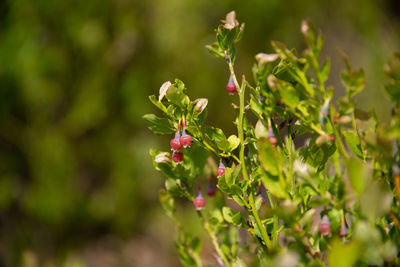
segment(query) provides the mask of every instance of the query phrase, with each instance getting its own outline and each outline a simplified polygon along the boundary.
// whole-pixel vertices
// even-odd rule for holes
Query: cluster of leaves
[[[352,98],[364,88],[365,79],[363,69],[352,69],[346,54],[344,58],[347,68],[340,74],[346,93],[336,104],[332,103],[334,88],[325,86],[330,70],[330,62],[328,58],[321,64],[319,58],[323,43],[322,37],[308,20],[302,21],[301,30],[308,47],[300,56],[294,49],[288,49],[283,43],[272,41],[273,54],[260,53],[256,55],[253,70],[255,85],[251,85],[243,75],[240,85],[233,70],[236,55],[235,44],[241,39],[244,28],[235,18],[235,13],[231,12],[216,30],[217,42],[207,47],[214,55],[225,58],[237,90],[239,104],[233,104],[238,113],[235,123],[239,134],[227,138],[220,128],[202,126],[206,115],[207,99],[190,100],[183,82],[176,80],[173,84],[168,82],[161,87],[159,99],[151,95],[150,100],[164,114],[163,119],[151,114],[143,116],[155,134],[171,134],[177,131],[181,120],[186,118],[187,130],[195,140],[192,147],[183,151],[185,156],[182,165],[170,161],[170,153],[151,150],[155,168],[164,172],[166,190],[161,191],[160,199],[168,215],[178,224],[179,233],[175,242],[184,266],[201,266],[199,239],[186,233],[175,213],[175,198],[184,197],[191,201],[195,198],[195,183],[203,184],[201,177],[216,176],[216,161],[222,161],[227,165],[225,174],[217,179],[217,199],[203,211],[197,211],[200,221],[208,233],[216,250],[220,264],[226,266],[336,266],[399,265],[398,251],[400,244],[400,186],[398,146],[400,135],[400,56],[396,54],[385,70],[387,77],[385,88],[395,105],[392,122],[390,126],[379,123],[373,111],[367,112],[357,109]],[[318,226],[323,215],[329,223],[329,232],[322,231]],[[249,235],[239,238],[239,229],[244,229]],[[253,125],[249,111],[255,115],[257,122]],[[271,135],[277,139],[277,145],[271,141]],[[262,204],[263,198],[267,198],[267,205]],[[246,88],[251,92],[246,95]]]

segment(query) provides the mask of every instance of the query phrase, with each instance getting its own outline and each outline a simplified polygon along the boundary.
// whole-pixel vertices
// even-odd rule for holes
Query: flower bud
[[[201,98],[194,101],[195,104],[194,107],[194,113],[197,115],[201,114],[204,110],[206,107],[208,103],[208,99],[204,98]]]
[[[230,62],[230,58],[228,54],[227,53],[226,51],[225,53],[225,60],[229,63]]]
[[[176,163],[180,163],[182,162],[184,157],[182,152],[173,152],[172,157],[173,161]]]
[[[263,64],[268,63],[276,61],[278,58],[279,60],[279,54],[274,54],[258,53],[255,57],[259,64],[260,65],[265,65]]]
[[[268,133],[268,137],[269,141],[273,147],[276,147],[277,143],[277,138],[275,136],[271,127],[269,127]]]
[[[210,198],[211,197],[215,196],[216,192],[216,189],[211,182],[209,182],[207,188],[207,194]]]
[[[160,86],[159,95],[159,101],[161,101],[164,97],[166,95],[167,91],[171,85],[172,85],[170,81],[166,81],[168,82],[163,83],[161,87]]]
[[[260,103],[263,104],[264,104],[265,100],[263,96],[260,94],[258,97]]]
[[[232,76],[230,76],[228,83],[226,86],[226,89],[230,95],[232,95],[236,93],[237,91],[237,89],[234,83]]]
[[[182,146],[182,144],[180,142],[180,135],[179,128],[175,135],[175,138],[170,140],[170,144],[171,148],[173,151],[177,151],[181,150]]]
[[[192,137],[186,133],[186,131],[184,127],[182,134],[181,138],[180,136],[180,141],[181,145],[185,148],[190,146],[192,142]]]
[[[322,219],[318,228],[319,231],[322,236],[325,236],[330,234],[330,222],[329,217],[325,214],[322,218]]]
[[[168,163],[170,162],[169,153],[167,152],[164,152],[157,154],[154,160],[157,163]]]
[[[321,135],[316,139],[315,143],[318,145],[320,145],[329,141],[331,142],[335,140],[335,136],[331,134],[324,134],[326,135]]]
[[[193,201],[193,204],[196,209],[196,210],[200,210],[204,209],[204,208],[206,204],[206,202],[203,196],[202,195],[201,191],[198,191],[198,193],[196,197]]]
[[[226,16],[226,20],[223,21],[225,24],[222,26],[226,29],[231,30],[239,25],[239,23],[236,19],[236,16],[235,11],[230,11]]]
[[[266,201],[265,203],[265,199],[262,195],[260,191],[257,195],[257,198],[261,199],[261,206],[265,205]]]
[[[334,121],[335,123],[344,124],[350,123],[352,120],[350,116],[344,116],[337,118],[336,116],[334,119]],[[335,119],[336,118],[336,121]]]
[[[217,170],[217,176],[218,178],[225,174],[225,167],[222,161],[221,161],[219,166]]]

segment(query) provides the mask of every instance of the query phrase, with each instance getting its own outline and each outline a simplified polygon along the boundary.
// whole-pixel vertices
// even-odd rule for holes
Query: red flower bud
[[[215,196],[216,192],[216,189],[210,181],[208,184],[207,190],[207,194],[210,198],[211,197]]]
[[[186,133],[185,129],[183,129],[182,136],[180,138],[180,143],[184,148],[185,146],[185,148],[190,146],[192,142],[192,140],[193,140],[191,136]]]
[[[217,170],[217,176],[218,178],[225,174],[225,167],[223,163],[221,162],[223,161],[221,161],[219,166]]]
[[[227,89],[228,93],[232,95],[236,93],[237,91],[237,89],[234,83],[232,76],[230,76],[228,83],[226,86],[226,91]]]
[[[180,163],[182,162],[184,157],[182,152],[173,152],[172,157],[173,161],[176,163]]]
[[[204,209],[204,208],[206,204],[206,202],[201,193],[201,191],[198,191],[198,193],[196,197],[193,201],[193,204],[196,209],[196,210],[200,210]]]
[[[269,142],[270,142],[272,146],[276,147],[277,143],[277,138],[275,136],[271,127],[270,126],[268,132],[268,136]]]
[[[322,219],[318,228],[319,231],[322,236],[325,236],[330,234],[330,221],[328,216],[326,215],[325,214],[322,218]]]
[[[181,150],[182,146],[180,142],[180,134],[179,129],[176,133],[175,138],[170,140],[170,144],[171,148],[173,151],[177,151]]]
[[[264,198],[261,193],[261,192],[257,194],[257,198],[261,199],[262,200],[261,204],[262,206],[266,204],[264,203],[266,203]]]

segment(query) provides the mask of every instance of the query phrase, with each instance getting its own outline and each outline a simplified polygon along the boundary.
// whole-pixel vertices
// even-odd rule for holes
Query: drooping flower
[[[182,146],[182,145],[180,141],[180,137],[181,138],[179,129],[178,129],[175,135],[174,139],[171,139],[170,142],[171,149],[174,151],[178,151],[181,150]]]
[[[218,178],[225,174],[225,166],[222,161],[221,161],[219,166],[217,170],[217,176]]]
[[[325,236],[330,234],[330,222],[329,217],[325,214],[322,218],[322,219],[319,225],[318,229],[322,236]]]
[[[184,157],[183,153],[181,152],[173,152],[172,157],[173,161],[176,163],[181,163],[183,161]]]
[[[204,209],[204,208],[206,204],[206,202],[203,196],[202,195],[201,191],[199,190],[196,197],[193,201],[193,204],[196,209],[196,210],[200,210]]]
[[[274,134],[272,128],[273,127],[269,127],[268,132],[268,136],[269,142],[270,142],[272,146],[276,147],[277,143],[277,139]]]
[[[230,95],[232,95],[236,93],[237,91],[237,89],[233,80],[232,75],[231,75],[228,82],[226,86],[226,89]]]

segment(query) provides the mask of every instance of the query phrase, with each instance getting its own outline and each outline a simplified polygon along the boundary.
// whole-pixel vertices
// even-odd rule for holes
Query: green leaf
[[[228,140],[227,139],[223,139],[219,141],[218,141],[217,145],[220,150],[224,152],[229,153],[230,151],[230,144]]]
[[[217,143],[222,140],[226,138],[222,130],[218,128],[212,127],[206,127],[205,130],[206,135],[215,143]]]
[[[262,138],[267,138],[268,136],[268,131],[267,129],[261,120],[258,120],[256,124],[254,132],[257,139],[264,137]]]
[[[362,215],[366,216],[369,220],[373,221],[383,215],[390,210],[393,199],[393,195],[384,185],[374,181],[366,186],[360,198],[360,208]]]
[[[209,154],[207,150],[197,142],[193,142],[190,149],[186,149],[183,166],[185,170],[183,181],[185,181],[190,188],[198,176],[203,174],[205,165]],[[181,175],[176,177],[182,177]]]
[[[220,49],[219,44],[216,42],[211,45],[206,45],[206,47],[210,53],[211,53],[217,57],[222,58],[224,58],[225,57],[224,50]]]
[[[360,194],[364,191],[365,187],[369,180],[370,176],[370,172],[367,165],[361,161],[355,158],[350,158],[347,163],[347,170],[350,183],[355,192],[359,193]]]
[[[288,106],[292,108],[296,108],[299,104],[300,100],[299,92],[289,83],[285,82],[279,82],[277,87],[279,91],[281,98],[282,102]]]
[[[264,138],[259,140],[258,144],[259,152],[259,156],[261,163],[262,167],[273,176],[278,176],[283,167],[284,161],[282,154],[278,149],[277,147],[273,147],[268,140]]]
[[[261,119],[262,118],[263,110],[261,103],[256,98],[252,97],[250,101],[250,108],[251,110],[257,117]]]
[[[300,100],[300,95],[299,91],[294,88],[292,84],[283,80],[277,79],[274,75],[270,74],[268,77],[268,83],[271,88],[271,89],[276,90],[279,92],[281,102],[292,108],[296,108],[299,104]]]
[[[222,50],[228,50],[234,43],[235,42],[239,32],[238,27],[234,27],[233,29],[228,29],[223,26],[225,25],[220,25],[217,30],[217,39],[219,46]]]
[[[289,197],[287,193],[286,189],[284,185],[278,176],[273,176],[270,174],[266,172],[262,172],[262,176],[261,177],[264,187],[269,191],[275,196],[279,198],[287,198]]]
[[[297,65],[298,58],[289,50],[287,49],[285,44],[277,41],[271,41],[272,46],[274,49],[276,53],[278,53],[283,60],[285,59],[289,60],[292,64]]]
[[[159,198],[162,205],[168,216],[172,218],[174,213],[174,199],[171,194],[164,190],[161,190],[159,194]]]
[[[385,76],[385,80],[384,85],[386,93],[388,94],[392,101],[396,102],[400,102],[400,53],[394,53],[390,60],[389,61],[385,66],[384,72]]]
[[[178,197],[183,195],[182,194],[181,190],[176,182],[178,181],[171,178],[166,178],[165,183],[166,190],[174,196]]]
[[[326,81],[328,79],[330,72],[330,60],[331,59],[327,58],[324,63],[322,67],[321,66],[320,79],[322,83]]]
[[[150,95],[152,96],[149,96],[150,101],[158,108],[164,113],[168,115],[170,115],[166,107],[159,101],[157,99],[155,95]]]
[[[166,96],[169,102],[173,104],[182,108],[187,108],[190,103],[190,100],[188,96],[184,93],[183,89],[178,89],[178,88],[174,86],[170,86],[167,92]]]
[[[199,254],[201,250],[201,243],[199,238],[198,237],[194,237],[190,239],[189,246],[195,254]]]
[[[262,200],[263,202],[262,198],[258,197],[256,197],[255,200],[255,204],[256,210],[259,210],[260,209],[262,205]]]
[[[347,69],[341,73],[341,79],[343,84],[346,88],[346,96],[349,100],[351,98],[358,93],[364,88],[365,84],[365,74],[362,68],[357,70],[352,69],[347,55],[343,53],[342,54],[347,67]]]
[[[231,186],[234,184],[234,181],[232,173],[232,169],[228,167],[226,168],[225,169],[225,173],[224,175],[226,184],[230,187]]]
[[[222,211],[225,221],[239,227],[243,227],[245,224],[246,223],[243,215],[241,212],[233,210],[228,207],[223,207]]]
[[[229,153],[230,151],[230,144],[228,140],[226,138],[222,130],[218,128],[210,127],[206,127],[205,130],[205,135],[209,142],[213,143],[216,146],[221,150],[224,152]]]
[[[245,25],[245,23],[242,23],[240,26],[239,30],[236,37],[236,42],[240,41],[242,39],[244,31]]]
[[[241,187],[239,185],[235,184],[234,184],[230,187],[229,191],[230,189],[230,194],[233,195],[243,195],[243,191]]]
[[[232,197],[236,202],[238,204],[241,206],[245,206],[245,203],[240,197],[236,196],[232,196]]]
[[[223,192],[226,193],[231,193],[230,188],[227,184],[225,179],[225,175],[224,175],[218,178],[218,184],[217,184],[219,189]]]
[[[314,49],[317,38],[317,34],[315,29],[310,19],[304,19],[306,20],[302,20],[301,29],[301,31],[308,45],[311,49]]]
[[[166,134],[170,134],[175,133],[176,129],[173,122],[171,120],[164,118],[160,118],[153,114],[147,114],[143,116],[143,118],[147,123],[149,125],[149,129],[153,131],[156,134],[162,134],[160,135]]]
[[[358,135],[352,131],[345,131],[347,132],[343,132],[343,134],[349,147],[353,153],[363,160],[364,156],[364,155],[361,149],[361,144]]]
[[[180,80],[179,79],[175,79],[174,81],[174,85],[178,90],[178,91],[183,93],[185,94],[187,93],[186,90],[184,83]]]
[[[222,223],[223,223],[223,219],[224,221],[222,214],[220,210],[216,208],[214,208],[210,213],[209,221],[213,226],[217,226]]]
[[[231,137],[230,135],[228,139],[229,145],[229,151],[233,151],[234,150],[239,146],[240,142],[239,138],[237,136],[233,135],[231,135]]]
[[[315,209],[310,209],[306,212],[305,212],[299,221],[299,224],[304,227],[310,226],[311,228],[311,224],[313,220],[313,217],[316,211]]]
[[[330,227],[332,232],[335,232],[340,230],[341,226],[341,218],[340,213],[337,209],[333,208],[328,211],[328,215],[330,222]]]

